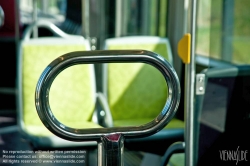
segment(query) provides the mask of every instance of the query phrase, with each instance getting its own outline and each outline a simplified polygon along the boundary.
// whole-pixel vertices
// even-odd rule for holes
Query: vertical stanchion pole
[[[37,9],[37,0],[33,0],[33,22],[36,22],[37,20],[37,12],[38,14]],[[38,36],[38,27],[35,26],[33,29],[33,38],[37,38]]]
[[[191,29],[190,28],[191,32],[190,31],[191,36],[191,40],[190,59],[190,63],[185,65],[185,108],[186,118],[185,139],[186,144],[185,149],[185,155],[186,153],[185,160],[185,165],[188,166],[195,166],[194,155],[195,157],[194,150],[194,106],[195,78],[195,34],[196,28],[195,30],[196,22],[196,4],[197,4],[196,0],[191,0],[191,25],[190,23]]]
[[[98,166],[123,166],[124,164],[123,157],[124,143],[124,139],[123,135],[119,134],[109,134],[102,137],[100,142],[98,144]]]
[[[115,17],[116,21],[115,30],[115,35],[116,37],[120,37],[122,32],[122,0],[116,0],[116,19]]]
[[[89,23],[90,17],[90,10],[89,12],[90,5],[89,0],[82,0],[82,9],[83,13],[82,18],[82,33],[85,34],[85,38],[88,39],[89,39],[90,35],[90,21]]]

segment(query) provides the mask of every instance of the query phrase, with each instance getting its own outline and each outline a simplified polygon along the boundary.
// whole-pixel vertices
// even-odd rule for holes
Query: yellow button
[[[188,64],[190,63],[190,47],[191,35],[188,33],[184,35],[178,43],[178,54],[181,59],[182,59],[183,63]]]

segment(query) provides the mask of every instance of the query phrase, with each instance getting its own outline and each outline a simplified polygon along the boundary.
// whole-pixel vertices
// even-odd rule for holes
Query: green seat
[[[112,64],[106,64],[104,71],[104,91],[107,97],[113,120],[113,126],[135,126],[144,124],[153,120],[160,112],[165,104],[168,92],[166,83],[161,73],[153,67],[149,65],[141,63],[133,64],[135,63],[127,63],[121,64],[116,63]],[[124,37],[107,39],[105,45],[105,49],[111,50],[133,49],[142,49],[151,51],[157,53],[162,56],[170,62],[170,64],[173,64],[171,48],[168,39],[152,36],[131,36],[129,37]],[[184,128],[184,122],[178,119],[174,118],[165,128]]]
[[[90,50],[89,43],[83,37],[70,35],[66,34],[51,23],[40,21],[30,27],[28,27],[23,40],[20,46],[20,53],[18,63],[18,103],[19,123],[21,131],[31,142],[35,147],[60,147],[88,145],[95,145],[96,143],[92,142],[78,143],[64,140],[56,136],[49,131],[40,120],[35,107],[35,91],[36,85],[41,74],[48,64],[58,57],[68,52]],[[94,67],[91,63],[86,65],[76,65],[68,68],[63,71],[57,76],[52,85],[50,91],[50,98],[49,100],[52,112],[58,120],[67,126],[75,128],[91,128],[102,127],[93,121],[93,114],[95,110],[96,97],[96,93]],[[35,27],[43,27],[48,28],[53,32],[60,35],[59,37],[53,36],[46,37],[30,38],[31,30]]]
[[[113,121],[113,127],[124,126],[136,126],[145,124],[153,120],[160,112],[165,104],[168,93],[168,87],[161,73],[155,68],[150,65],[142,63],[112,63],[103,65],[103,92],[105,95],[109,106]],[[184,122],[177,118],[173,118],[165,128],[159,132],[149,137],[136,139],[126,139],[126,147],[131,150],[142,151],[162,155],[164,154],[166,149],[173,143],[177,141],[184,141]],[[154,36],[129,36],[127,37],[123,37],[106,39],[105,44],[105,49],[110,50],[139,49],[148,50],[157,53],[165,58],[171,64],[173,64],[172,54],[169,42],[167,38],[162,38]],[[148,144],[153,144],[156,146],[144,146]]]

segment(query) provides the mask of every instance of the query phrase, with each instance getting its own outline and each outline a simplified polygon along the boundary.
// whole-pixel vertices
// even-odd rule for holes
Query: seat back
[[[159,114],[159,112],[163,107],[168,93],[167,86],[164,79],[163,80],[162,74],[153,67],[147,64],[139,63],[131,63],[117,64],[104,64],[104,82],[103,84],[104,88],[104,92],[108,99],[108,101],[114,122],[114,126],[132,126],[136,125],[143,124],[150,121]],[[168,39],[164,38],[157,37],[151,36],[132,36],[128,37],[124,37],[107,39],[105,43],[105,49],[111,50],[136,49],[142,49],[152,51],[162,56],[166,59],[172,64],[172,57],[171,50]]]
[[[90,45],[83,37],[70,35],[66,34],[51,23],[42,21],[40,21],[27,28],[24,38],[21,43],[20,48],[20,53],[18,63],[18,96],[19,120],[21,128],[28,133],[36,135],[47,135],[48,131],[39,119],[35,106],[34,98],[36,85],[39,78],[44,69],[48,66],[48,64],[61,55],[74,51],[79,51],[90,50]],[[95,105],[95,98],[96,96],[94,68],[92,64],[86,65],[78,65],[72,66],[66,69],[61,73],[58,76],[54,81],[50,89],[50,105],[56,118],[64,124],[70,127],[81,128],[93,127],[91,122],[90,124]],[[30,38],[32,28],[35,27],[45,27],[51,30],[56,34],[60,37],[52,36],[46,37]]]

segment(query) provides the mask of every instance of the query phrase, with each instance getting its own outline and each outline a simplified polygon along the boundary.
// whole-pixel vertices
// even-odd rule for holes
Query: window
[[[220,60],[229,62],[237,64],[250,64],[250,56],[248,55],[250,51],[250,16],[250,0],[213,0],[209,1],[205,0],[200,0],[198,5],[197,18],[197,38],[196,53],[200,55],[207,56]]]
[[[116,20],[117,36],[138,35],[155,35],[164,37],[166,36],[167,28],[167,1],[165,0],[158,0],[154,1],[150,0],[125,0],[127,1],[120,0],[118,6],[119,6],[116,12],[117,19]]]
[[[35,17],[40,17],[44,18],[49,19],[52,21],[59,21],[59,22],[64,20],[64,18],[66,10],[66,0],[20,0],[20,4],[21,18],[22,23],[29,23],[34,21],[34,13],[36,13]]]

